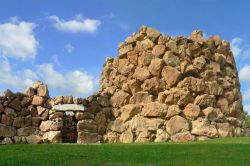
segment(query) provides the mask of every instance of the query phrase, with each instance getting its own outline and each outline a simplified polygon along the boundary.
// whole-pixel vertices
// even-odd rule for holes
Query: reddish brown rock
[[[197,118],[199,116],[200,112],[200,107],[197,105],[189,103],[185,108],[183,111],[184,114],[187,119],[193,120]]]
[[[172,117],[168,122],[167,120],[166,127],[166,131],[172,135],[173,134],[183,131],[188,131],[189,129],[189,125],[187,120],[186,119],[182,117],[177,115],[177,116]]]
[[[194,141],[195,139],[195,135],[194,137],[191,133],[190,135],[190,132],[181,132],[183,133],[178,133],[172,136],[171,135],[171,140],[174,142],[185,142]]]
[[[166,47],[165,45],[158,45],[154,46],[154,47],[152,51],[152,54],[156,56],[157,57],[162,57],[163,53],[164,54]]]

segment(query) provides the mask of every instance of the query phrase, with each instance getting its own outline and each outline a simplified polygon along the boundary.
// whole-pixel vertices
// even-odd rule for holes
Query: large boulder
[[[141,115],[145,116],[146,117],[165,117],[168,110],[168,106],[165,104],[164,104],[157,102],[153,102],[145,104],[142,110]]]
[[[166,127],[166,131],[170,134],[172,135],[176,133],[184,131],[188,131],[189,129],[189,125],[188,121],[184,118],[180,116],[177,115],[177,116],[172,117],[168,122],[167,120]]]
[[[216,126],[210,124],[208,120],[200,118],[194,121],[192,121],[192,128],[191,133],[195,135],[202,136],[206,136],[212,138],[213,138],[218,136],[218,132],[216,128]]]
[[[121,113],[120,118],[123,122],[127,122],[126,121],[131,119],[132,117],[141,112],[142,108],[142,106],[138,104],[130,104],[126,105],[121,108]]]

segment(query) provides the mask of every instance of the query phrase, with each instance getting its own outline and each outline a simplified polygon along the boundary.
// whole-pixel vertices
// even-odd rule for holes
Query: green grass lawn
[[[237,166],[250,165],[250,137],[246,137],[242,138],[232,138],[216,139],[207,141],[187,143],[159,143],[137,144],[92,144],[88,145],[66,144],[55,144],[51,145],[47,144],[33,145],[0,145],[0,164],[5,166],[10,165],[30,165],[34,166],[45,165],[65,165],[69,166],[74,165],[80,166],[81,165],[95,165],[99,166],[104,165],[109,166],[118,165],[122,166],[131,165],[139,165],[143,166],[148,165],[171,165],[184,166],[189,165],[193,166],[197,165],[202,166],[208,165],[229,166]]]

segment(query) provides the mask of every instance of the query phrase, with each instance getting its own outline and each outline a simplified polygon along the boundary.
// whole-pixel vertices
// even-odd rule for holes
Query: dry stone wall
[[[104,137],[107,142],[160,142],[169,140],[176,141],[188,141],[218,137],[238,136],[242,134],[242,129],[244,118],[238,75],[233,55],[230,49],[229,41],[221,40],[219,36],[213,36],[205,39],[201,31],[193,31],[189,38],[181,36],[177,37],[164,36],[158,31],[152,28],[142,26],[140,31],[127,38],[124,42],[119,44],[119,52],[117,58],[108,58],[102,72],[100,93],[105,96],[109,97],[111,103],[114,120],[109,123],[106,135]]]
[[[200,140],[219,137],[243,136],[244,117],[240,87],[236,65],[228,42],[223,40],[218,36],[213,36],[205,39],[201,31],[193,31],[190,37],[177,37],[163,36],[160,32],[153,28],[143,26],[138,32],[127,38],[124,42],[119,44],[117,58],[107,58],[101,75],[99,92],[87,98],[77,98],[70,96],[61,96],[54,98],[49,97],[48,87],[40,81],[36,82],[23,93],[13,93],[7,89],[0,98],[0,142],[4,144],[17,143],[51,143],[70,142],[85,143],[104,142],[108,143],[157,142],[173,141],[178,142]],[[86,110],[71,110],[74,112],[54,111],[53,105],[76,104],[84,106]]]

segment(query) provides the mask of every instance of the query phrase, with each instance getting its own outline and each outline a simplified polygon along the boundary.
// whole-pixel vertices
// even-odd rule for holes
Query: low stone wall
[[[47,86],[38,81],[23,93],[13,93],[7,89],[0,98],[0,141],[5,144],[10,143],[39,143],[43,142],[50,143],[68,142],[87,143],[100,142],[115,143],[120,142],[124,143],[141,142],[163,142],[171,140],[177,142],[210,139],[210,138],[240,136],[244,134],[244,115],[237,69],[228,41],[221,40],[219,36],[214,36],[204,39],[201,31],[194,31],[189,38],[164,36],[155,29],[143,26],[138,32],[127,38],[124,42],[119,44],[119,52],[116,58],[107,58],[101,75],[99,92],[85,99],[68,96],[61,96],[54,98],[50,98]],[[53,106],[64,104],[78,104],[87,108],[84,112],[75,110],[72,115],[59,111],[54,111]]]
[[[103,142],[102,135],[106,132],[107,120],[110,115],[110,109],[98,104],[99,99],[96,94],[86,99],[79,98],[75,98],[71,96],[61,96],[54,98],[50,98],[47,86],[38,81],[33,86],[28,88],[24,93],[13,93],[9,90],[5,91],[3,96],[0,97],[0,140],[3,144],[18,143],[52,143],[71,142],[84,143]],[[53,110],[53,105],[61,105],[64,104],[76,104],[85,106],[86,110],[84,111],[65,112]],[[105,105],[105,100],[101,103]]]

